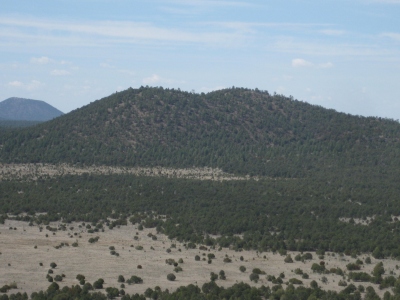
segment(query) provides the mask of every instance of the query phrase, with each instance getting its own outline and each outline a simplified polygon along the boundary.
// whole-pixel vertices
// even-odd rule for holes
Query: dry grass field
[[[102,277],[105,282],[104,287],[121,287],[117,276],[122,275],[127,279],[134,275],[141,277],[144,283],[129,285],[125,283],[127,293],[142,293],[149,287],[153,288],[157,286],[171,291],[182,285],[194,284],[200,286],[210,281],[210,272],[218,273],[224,269],[227,280],[217,280],[217,285],[230,286],[238,282],[244,282],[256,286],[267,285],[272,286],[271,282],[267,281],[266,276],[271,275],[278,277],[281,272],[285,274],[284,283],[293,277],[301,280],[306,287],[315,279],[323,289],[340,291],[343,287],[337,286],[341,276],[331,274],[321,275],[311,272],[312,263],[317,263],[321,261],[314,252],[312,261],[285,263],[284,257],[278,254],[249,251],[236,252],[226,248],[201,250],[197,249],[186,249],[184,244],[169,240],[165,235],[157,234],[154,229],[137,230],[137,225],[130,225],[112,229],[105,228],[105,232],[89,233],[81,223],[67,224],[66,231],[58,230],[54,234],[43,226],[42,232],[37,225],[31,227],[25,222],[9,220],[0,226],[0,286],[16,282],[18,289],[10,290],[9,293],[26,292],[30,295],[33,291],[45,290],[50,284],[46,278],[51,262],[58,264],[52,276],[65,274],[63,281],[59,282],[60,286],[78,284],[76,274],[82,274],[90,284]],[[339,267],[344,270],[349,262],[355,262],[354,258],[326,253],[324,260],[327,268]],[[396,267],[397,261],[391,260],[376,260],[372,258],[372,264],[364,264],[361,271],[370,273],[377,262],[383,261],[386,273],[397,273]],[[249,276],[254,268],[259,268],[267,274],[261,275],[258,283],[251,282]],[[183,260],[179,265],[184,271],[175,273],[173,265],[166,264],[166,259]],[[298,268],[309,275],[309,279],[304,279],[293,272]],[[210,252],[216,256],[210,265],[205,259]],[[176,274],[176,280],[172,282],[166,279],[169,273]],[[114,246],[118,256],[110,254],[109,246]],[[98,242],[88,243],[89,238],[99,236]],[[384,291],[373,285],[378,294],[383,295]],[[157,241],[149,237],[149,233],[157,236]],[[240,265],[246,267],[245,273],[239,270]],[[223,261],[226,256],[233,261],[229,263]],[[361,284],[368,286],[372,283],[353,283],[357,286]],[[62,242],[69,245],[56,249]],[[195,261],[196,254],[201,257],[201,261]],[[326,277],[326,284],[321,281],[322,275]],[[142,246],[144,250],[137,250],[135,246]],[[54,223],[49,226],[56,227],[61,223]],[[367,255],[363,255],[357,258],[364,260]],[[298,253],[290,252],[293,258]],[[71,246],[77,241],[78,247]],[[167,248],[172,251],[167,254]],[[239,259],[243,255],[243,262]],[[138,269],[139,264],[142,268]]]
[[[220,169],[206,168],[192,168],[182,169],[155,167],[153,168],[131,167],[92,166],[78,167],[73,165],[63,164],[54,165],[52,164],[0,164],[0,180],[22,179],[27,180],[35,180],[41,177],[52,177],[70,175],[79,175],[86,174],[97,175],[126,174],[141,176],[176,178],[181,178],[203,180],[214,180],[218,181],[235,180],[249,180],[250,176],[237,176],[224,172]],[[251,178],[256,180],[259,178],[253,177]]]

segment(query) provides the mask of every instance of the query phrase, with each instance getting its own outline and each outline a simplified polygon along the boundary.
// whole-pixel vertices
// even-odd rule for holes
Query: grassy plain
[[[86,276],[86,281],[92,283],[101,277],[105,280],[104,288],[111,286],[119,288],[121,284],[117,280],[120,274],[127,279],[134,275],[141,277],[144,283],[129,285],[125,283],[125,291],[130,294],[142,293],[148,288],[160,287],[171,291],[183,285],[194,284],[200,287],[205,283],[210,281],[210,272],[218,273],[224,269],[227,280],[217,280],[218,285],[227,287],[241,281],[255,286],[274,285],[266,279],[267,274],[278,277],[281,273],[285,273],[284,284],[292,277],[301,280],[306,287],[315,279],[323,289],[340,291],[344,288],[337,285],[343,276],[329,274],[323,275],[311,272],[312,263],[320,263],[321,259],[314,253],[312,261],[285,263],[283,256],[269,252],[245,251],[237,252],[228,248],[200,250],[199,246],[195,249],[187,249],[184,244],[169,239],[164,235],[155,233],[155,229],[138,230],[137,224],[117,227],[111,230],[106,227],[104,232],[87,233],[88,229],[80,223],[66,224],[66,231],[60,230],[53,233],[43,226],[41,231],[38,225],[30,226],[25,221],[6,220],[5,224],[0,225],[0,286],[16,282],[18,289],[8,293],[27,292],[29,296],[34,291],[45,290],[50,284],[46,278],[51,262],[58,264],[52,276],[65,274],[63,281],[59,282],[60,286],[78,284],[77,273]],[[355,258],[326,253],[323,260],[327,269],[339,267],[344,270],[349,262],[355,262]],[[386,275],[400,273],[396,268],[397,261],[388,259],[378,260],[372,258],[372,263],[363,265],[361,271],[370,273],[377,262],[383,261]],[[258,268],[265,272],[257,283],[251,282],[249,276],[254,268]],[[166,259],[184,260],[178,265],[184,270],[175,274],[173,265],[166,264]],[[373,286],[381,297],[386,290],[379,290],[377,285],[356,282],[355,285]],[[309,279],[305,279],[293,272],[298,268],[309,275]],[[177,276],[174,282],[168,281],[167,276],[171,272]],[[209,252],[216,256],[210,265],[207,261]],[[109,246],[114,246],[119,256],[110,254]],[[88,243],[89,238],[99,236],[98,242]],[[238,268],[245,265],[246,270],[243,274]],[[56,228],[62,223],[58,222],[49,225]],[[225,257],[231,258],[232,262],[228,263],[224,262]],[[196,254],[201,257],[201,261],[195,261]],[[299,253],[288,252],[293,258]],[[327,283],[321,282],[322,276],[326,277]],[[55,249],[62,243],[69,245]],[[142,246],[144,250],[137,250],[135,246]],[[78,247],[72,247],[73,242],[78,242]],[[357,257],[364,261],[367,255]],[[157,240],[148,235],[151,233],[156,236]],[[172,251],[167,254],[167,248]],[[143,269],[137,269],[138,264]],[[243,255],[243,262],[239,259]]]

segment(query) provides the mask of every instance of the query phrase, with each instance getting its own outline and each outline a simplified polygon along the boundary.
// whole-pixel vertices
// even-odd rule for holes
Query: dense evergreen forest
[[[142,87],[117,93],[53,120],[31,128],[0,134],[0,162],[35,162],[118,165],[180,167],[217,167],[231,173],[293,178],[316,176],[338,175],[345,169],[378,174],[397,173],[400,165],[399,123],[391,120],[353,116],[326,109],[279,95],[272,95],[264,91],[234,88],[203,94],[190,93],[160,88],[146,88]]]
[[[41,121],[29,121],[11,120],[4,120],[0,119],[0,131],[9,129],[14,128],[28,127],[36,125],[42,123]]]
[[[329,250],[339,252],[372,252],[375,257],[400,257],[400,224],[395,216],[400,216],[399,194],[400,162],[400,126],[397,121],[348,115],[264,91],[234,88],[203,94],[190,93],[167,89],[142,87],[117,93],[53,120],[30,128],[0,131],[0,163],[67,163],[79,165],[158,166],[183,168],[188,167],[209,167],[220,168],[226,172],[257,177],[249,180],[224,182],[142,177],[127,175],[86,176],[66,176],[55,178],[41,178],[36,181],[0,181],[0,211],[5,219],[7,214],[48,212],[34,221],[45,223],[53,220],[105,222],[106,218],[112,216],[123,223],[129,215],[136,214],[144,226],[152,226],[176,239],[235,247],[237,249],[282,250]],[[143,212],[167,215],[167,221],[153,221]],[[368,226],[359,224],[358,220],[368,220]],[[219,239],[211,239],[208,234],[221,235]],[[349,222],[343,222],[339,218],[349,218]]]

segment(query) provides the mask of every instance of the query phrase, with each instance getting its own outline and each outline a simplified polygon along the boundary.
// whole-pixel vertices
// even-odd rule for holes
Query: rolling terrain
[[[264,91],[234,88],[203,94],[190,93],[170,89],[142,87],[119,92],[52,120],[32,127],[0,131],[0,222],[27,222],[38,227],[58,223],[88,222],[112,229],[130,223],[146,229],[154,228],[157,233],[193,249],[201,245],[238,252],[299,253],[306,251],[317,253],[329,252],[356,258],[370,256],[375,260],[400,259],[400,139],[400,124],[394,120],[348,115]],[[368,277],[369,283],[384,285],[383,289],[395,288],[395,281],[376,277]],[[351,296],[325,299],[358,299],[352,290]],[[323,274],[332,274],[332,270],[326,269]],[[350,282],[349,273],[342,275]],[[391,262],[391,272],[397,270]]]

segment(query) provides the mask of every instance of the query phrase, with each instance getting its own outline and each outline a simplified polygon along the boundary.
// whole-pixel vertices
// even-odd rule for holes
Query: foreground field
[[[312,252],[313,259],[302,262],[284,263],[284,257],[278,254],[249,251],[236,252],[226,248],[201,250],[197,247],[196,249],[187,249],[184,244],[169,240],[165,235],[157,234],[154,229],[139,230],[137,225],[120,226],[111,230],[106,227],[104,232],[88,233],[86,226],[81,223],[67,224],[65,231],[59,230],[53,233],[45,228],[41,229],[37,226],[30,226],[24,222],[8,220],[0,227],[0,287],[6,284],[16,283],[18,290],[9,290],[9,293],[24,292],[30,293],[46,289],[50,284],[46,278],[51,262],[58,264],[52,276],[65,274],[60,286],[78,284],[77,273],[86,276],[86,281],[92,283],[102,277],[105,282],[104,287],[121,287],[117,277],[122,274],[126,280],[133,275],[143,278],[143,284],[125,284],[125,293],[142,293],[148,288],[160,287],[171,291],[183,285],[194,284],[200,287],[205,283],[210,281],[210,272],[218,273],[223,269],[226,275],[226,280],[217,279],[218,285],[227,287],[239,282],[243,282],[256,286],[267,285],[274,285],[266,279],[267,274],[277,277],[282,273],[286,274],[283,283],[294,277],[300,280],[308,287],[314,279],[322,289],[339,291],[344,288],[337,285],[343,277],[332,274],[321,275],[311,271],[312,264],[322,261]],[[327,269],[340,267],[344,271],[348,262],[355,262],[354,258],[326,253],[324,260]],[[372,264],[363,264],[361,270],[370,274],[376,264],[382,260],[385,270],[385,275],[391,273],[396,276],[396,261],[387,259],[383,260],[372,259]],[[255,267],[266,273],[261,275],[258,283],[250,281],[249,276]],[[174,272],[174,266],[165,263],[168,258],[178,262],[181,258],[184,262],[177,265],[184,271]],[[370,283],[353,283],[356,285],[373,286],[381,297],[386,290],[379,290],[378,286]],[[309,275],[309,279],[305,279],[293,272],[298,268]],[[168,281],[167,276],[170,272],[176,275],[176,281]],[[119,256],[110,254],[110,246],[114,247]],[[209,265],[207,255],[214,254],[215,258]],[[89,238],[99,237],[97,242],[89,243]],[[57,228],[61,223],[52,223],[50,227]],[[240,265],[246,268],[245,273],[239,270]],[[194,260],[196,255],[200,255],[201,261]],[[232,262],[223,262],[226,257],[230,258]],[[367,255],[357,257],[364,261]],[[77,247],[71,246],[75,242],[79,243]],[[289,253],[294,258],[297,252]],[[324,275],[327,283],[321,282]],[[61,243],[68,244],[60,247]],[[143,266],[140,270],[137,265]],[[151,237],[152,233],[157,239]]]

